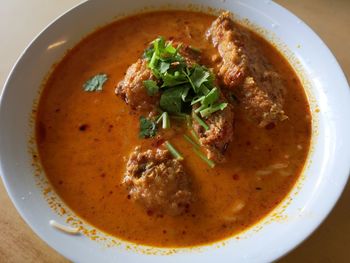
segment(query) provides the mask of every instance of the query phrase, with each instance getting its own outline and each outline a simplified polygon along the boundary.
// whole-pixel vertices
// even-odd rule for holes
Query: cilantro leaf
[[[104,84],[107,80],[108,79],[106,74],[99,74],[97,75],[96,75],[87,81],[83,86],[84,91],[88,92],[101,91],[102,91],[103,86]]]
[[[159,72],[162,74],[166,73],[170,67],[170,63],[168,62],[161,61],[159,67]]]
[[[189,81],[185,78],[187,77],[183,75],[178,71],[175,71],[174,74],[173,74],[166,72],[163,76],[162,81],[163,79],[163,83],[162,87],[171,87],[186,83]]]
[[[147,89],[147,93],[149,96],[153,96],[159,92],[159,88],[156,82],[157,81],[151,80],[146,80],[144,81],[143,82],[143,83],[146,89]]]
[[[176,114],[177,113],[181,113],[182,109],[182,97],[183,89],[180,85],[180,87],[176,87],[165,90],[162,94],[160,100],[160,105],[161,109],[170,113]]]
[[[153,137],[156,135],[157,129],[156,122],[153,121],[153,120],[145,118],[144,116],[141,116],[139,120],[140,129],[139,136],[141,138],[148,138]]]
[[[197,94],[200,89],[201,85],[206,82],[208,82],[210,75],[209,71],[204,68],[203,66],[199,66],[197,65],[194,69],[192,74],[190,75],[191,83],[193,83],[193,89]]]

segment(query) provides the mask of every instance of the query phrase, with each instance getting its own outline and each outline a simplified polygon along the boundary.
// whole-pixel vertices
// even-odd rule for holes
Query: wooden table
[[[30,0],[26,1],[16,0],[2,0],[0,11],[0,87],[3,83],[16,59],[31,40],[53,19],[69,8],[77,4],[81,0],[50,0]],[[289,9],[312,27],[321,37],[332,50],[349,79],[350,75],[350,0],[316,0],[298,1],[278,0],[277,2]],[[280,262],[350,262],[350,184],[348,184],[340,200],[331,214],[317,231],[306,241],[291,253],[280,260]],[[20,217],[8,197],[1,181],[0,183],[0,262],[68,262],[64,258],[38,238]]]

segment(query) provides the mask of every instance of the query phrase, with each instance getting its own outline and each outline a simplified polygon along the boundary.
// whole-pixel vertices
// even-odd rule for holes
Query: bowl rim
[[[276,260],[292,250],[299,245],[314,232],[317,228],[328,216],[336,204],[345,187],[350,174],[350,157],[347,168],[348,173],[342,176],[343,180],[340,184],[337,189],[333,191],[330,205],[323,209],[322,216],[315,220],[313,226],[304,231],[303,237],[296,241],[294,241],[294,244],[289,246],[288,249],[272,258],[269,259]],[[89,0],[85,0],[69,9],[56,18],[37,34],[34,39],[30,42],[21,54],[17,59],[14,65],[11,69],[5,82],[0,97],[0,112],[2,107],[5,94],[8,89],[8,84],[13,76],[17,66],[19,64],[23,57],[37,40],[50,28],[58,21],[62,19],[78,7],[90,2]],[[17,204],[16,199],[6,178],[3,167],[4,165],[2,155],[0,150],[0,174],[7,192],[12,202],[21,216],[37,235],[54,249],[63,255],[66,255],[50,243],[45,235],[33,227],[30,220]],[[333,65],[337,74],[344,86],[348,88],[348,97],[350,97],[350,90],[345,75],[340,66],[336,58],[318,35],[304,22],[304,26],[313,37],[317,40],[324,50],[328,52],[328,56],[332,59]],[[271,3],[290,15],[294,19],[301,21],[303,21],[282,6],[274,2]]]

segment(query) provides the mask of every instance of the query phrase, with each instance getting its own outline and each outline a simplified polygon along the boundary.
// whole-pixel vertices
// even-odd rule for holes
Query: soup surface
[[[160,147],[160,137],[145,139],[139,137],[139,118],[147,113],[133,110],[115,93],[116,84],[124,78],[127,68],[139,58],[152,40],[160,36],[190,45],[201,50],[202,62],[211,69],[219,53],[205,35],[216,17],[207,14],[187,11],[162,11],[142,14],[119,20],[98,30],[84,39],[58,63],[45,85],[39,104],[36,123],[36,137],[41,162],[46,174],[54,189],[70,208],[85,220],[100,229],[117,237],[137,243],[165,247],[184,247],[214,242],[234,235],[251,226],[265,216],[286,197],[301,173],[308,153],[311,134],[311,116],[306,96],[297,76],[284,57],[269,43],[254,33],[235,24],[256,46],[259,52],[282,78],[285,91],[283,109],[288,119],[262,127],[245,117],[246,112],[239,100],[234,106],[234,124],[232,141],[225,151],[226,162],[218,163],[212,168],[195,154],[192,145],[185,140],[183,134],[190,134],[185,124],[171,119],[172,129],[160,132],[183,156],[181,163],[191,180],[191,190],[196,197],[187,211],[179,215],[159,214],[147,209],[131,198],[129,190],[122,183],[130,153],[138,146],[145,150]],[[85,92],[82,87],[87,80],[99,73],[107,73],[108,79],[100,92]]]

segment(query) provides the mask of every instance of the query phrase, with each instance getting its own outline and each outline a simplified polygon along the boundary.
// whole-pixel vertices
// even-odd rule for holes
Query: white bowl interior
[[[23,217],[39,236],[58,251],[73,261],[96,262],[110,262],[122,259],[125,262],[161,262],[165,259],[169,262],[191,262],[197,259],[203,262],[212,262],[217,259],[223,262],[265,262],[274,260],[292,249],[310,234],[321,222],[331,210],[342,191],[348,177],[350,164],[350,124],[345,121],[350,114],[350,92],[345,78],[334,57],[320,39],[300,20],[284,9],[270,1],[214,1],[206,0],[176,1],[177,8],[187,7],[188,3],[230,10],[240,18],[248,18],[250,22],[270,32],[267,37],[275,40],[280,50],[290,57],[293,65],[306,81],[305,83],[312,107],[314,132],[312,149],[304,175],[290,195],[292,201],[281,213],[283,220],[272,220],[268,217],[256,226],[242,234],[239,239],[232,238],[227,241],[225,246],[209,246],[196,250],[179,250],[171,256],[157,255],[146,255],[129,250],[119,246],[108,248],[83,236],[69,236],[50,227],[48,223],[51,218],[63,222],[62,218],[52,211],[43,197],[42,191],[38,188],[36,179],[33,175],[32,158],[28,148],[28,140],[33,133],[33,128],[29,123],[33,103],[38,97],[38,92],[43,79],[47,74],[52,64],[56,62],[84,36],[91,32],[98,26],[104,25],[118,16],[133,13],[146,7],[171,5],[174,1],[166,0],[132,1],[94,0],[86,2],[71,10],[45,29],[29,46],[18,61],[7,81],[1,98],[0,113],[0,121],[2,125],[0,133],[0,144],[1,172],[6,187],[12,200]],[[317,107],[321,110],[318,114],[314,112]]]

